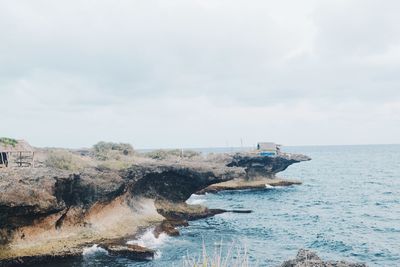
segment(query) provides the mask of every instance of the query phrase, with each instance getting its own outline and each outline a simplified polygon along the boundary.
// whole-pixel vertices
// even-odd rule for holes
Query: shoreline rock
[[[199,191],[195,194],[216,193],[222,191],[242,190],[255,189],[269,189],[274,187],[281,186],[301,185],[302,183],[301,181],[285,179],[277,178],[258,178],[260,179],[253,180],[237,179],[225,182],[223,182],[211,185],[206,188]]]
[[[253,167],[264,177],[273,177],[276,171],[286,168],[290,165],[301,161],[290,159],[285,156],[264,160],[257,155],[237,154],[233,155],[224,155],[215,161],[203,159],[171,161],[148,161],[137,163],[121,171],[87,168],[78,173],[46,168],[25,168],[0,170],[0,252],[0,264],[15,259],[31,260],[49,257],[61,257],[75,254],[82,251],[83,245],[101,240],[110,240],[125,237],[136,233],[139,228],[162,223],[165,219],[170,221],[193,220],[204,218],[229,211],[221,209],[211,209],[198,205],[189,205],[184,202],[192,195],[212,185],[249,176]],[[162,229],[172,235],[177,235],[174,224],[164,224]],[[231,211],[246,213],[251,211]],[[266,165],[261,168],[259,163]]]
[[[81,258],[82,256],[82,251],[78,250],[74,251],[72,250],[67,253],[64,252],[55,254],[50,253],[46,254],[26,256],[16,257],[9,258],[0,260],[0,267],[12,267],[25,266],[35,264],[40,264],[44,263],[61,261],[69,259],[74,259]]]
[[[145,261],[152,260],[154,257],[156,253],[154,250],[137,245],[133,244],[127,244],[125,245],[101,245],[99,246],[103,248],[112,256],[116,256],[125,258],[138,261]]]
[[[368,266],[364,263],[352,263],[344,261],[323,261],[315,252],[308,250],[304,249],[300,249],[297,254],[296,258],[291,260],[286,261],[279,266],[282,267],[305,267],[309,266],[316,267],[366,267]]]

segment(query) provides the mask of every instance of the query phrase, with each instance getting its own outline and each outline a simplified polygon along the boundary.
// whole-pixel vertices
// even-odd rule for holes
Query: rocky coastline
[[[188,221],[207,217],[224,212],[252,212],[247,210],[231,211],[220,209],[211,209],[198,205],[189,205],[185,201],[194,193],[217,192],[221,190],[249,189],[269,186],[298,184],[301,182],[281,180],[275,177],[276,173],[284,170],[292,164],[311,159],[302,155],[284,154],[274,157],[266,157],[252,153],[222,154],[214,157],[187,159],[180,158],[156,160],[137,160],[128,167],[116,170],[93,167],[89,167],[77,172],[41,166],[34,168],[0,169],[0,260],[0,266],[15,266],[70,257],[80,257],[84,247],[98,244],[112,254],[140,260],[151,258],[154,254],[152,250],[135,245],[128,246],[125,241],[127,237],[132,237],[142,229],[151,226],[155,227],[154,234],[166,233],[173,236],[180,235],[176,227],[188,225]]]
[[[355,263],[343,261],[325,261],[320,258],[315,252],[308,250],[304,249],[300,249],[297,254],[295,259],[292,259],[284,262],[280,267],[306,267],[310,266],[315,267],[367,267],[367,265],[363,263]]]

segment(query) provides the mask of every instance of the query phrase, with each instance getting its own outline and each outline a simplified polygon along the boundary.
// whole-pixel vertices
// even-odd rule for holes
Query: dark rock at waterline
[[[246,190],[268,190],[275,187],[280,186],[285,186],[298,185],[302,184],[300,181],[283,179],[274,177],[273,178],[257,177],[257,179],[238,179],[220,183],[210,185],[206,188],[199,191],[195,194],[216,193],[221,191]]]
[[[179,203],[164,201],[157,201],[156,204],[157,212],[163,216],[170,221],[180,221],[185,220],[190,221],[209,217],[226,212],[226,210],[222,209],[209,209],[203,206],[199,205],[190,205],[186,203]]]
[[[164,220],[161,224],[157,225],[154,230],[153,233],[156,238],[157,238],[161,235],[160,234],[164,233],[170,236],[179,236],[180,234],[179,230],[175,228],[178,226],[188,226],[188,225],[187,221],[181,220],[183,221],[173,220]]]
[[[64,253],[52,254],[53,253],[39,255],[15,257],[2,260],[0,260],[0,267],[14,267],[34,265],[38,265],[46,263],[53,262],[55,263],[67,260],[78,259],[82,257],[81,251],[76,250],[72,250],[67,253],[63,252]]]
[[[321,259],[319,257],[315,252],[303,249],[300,249],[295,259],[289,260],[284,262],[280,267],[366,267],[367,265],[363,263],[351,263],[343,261],[324,261]]]
[[[108,251],[109,255],[127,258],[133,260],[140,260],[138,261],[145,260],[149,260],[153,259],[156,252],[154,250],[137,245],[129,244],[127,245],[102,245],[101,247]]]

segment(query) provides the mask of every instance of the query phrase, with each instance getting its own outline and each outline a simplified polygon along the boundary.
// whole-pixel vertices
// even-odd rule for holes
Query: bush
[[[46,159],[44,163],[46,167],[59,169],[73,171],[79,171],[83,169],[89,165],[80,157],[68,151],[62,150],[55,150],[57,151],[52,151],[48,154]]]
[[[145,156],[153,159],[162,160],[166,159],[170,157],[177,157],[188,158],[192,158],[196,156],[199,156],[201,153],[195,151],[189,150],[184,151],[186,150],[173,149],[169,150],[159,149],[160,150],[156,150],[146,153]]]
[[[94,155],[96,159],[104,161],[106,160],[115,159],[119,160],[122,156],[126,156],[133,155],[134,151],[133,147],[129,144],[125,143],[121,143],[107,142],[101,141],[94,145],[93,148]]]
[[[14,147],[15,147],[16,144],[18,144],[18,141],[14,139],[5,137],[1,137],[3,138],[0,138],[0,143],[1,143],[5,145],[10,145]]]

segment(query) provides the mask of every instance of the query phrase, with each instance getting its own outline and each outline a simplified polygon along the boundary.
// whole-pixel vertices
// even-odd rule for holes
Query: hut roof
[[[262,150],[276,150],[277,148],[277,144],[276,144],[272,142],[259,142],[258,145],[259,149]]]
[[[24,140],[17,140],[17,143],[14,145],[2,143],[0,141],[0,152],[33,152],[34,150],[30,144]]]

